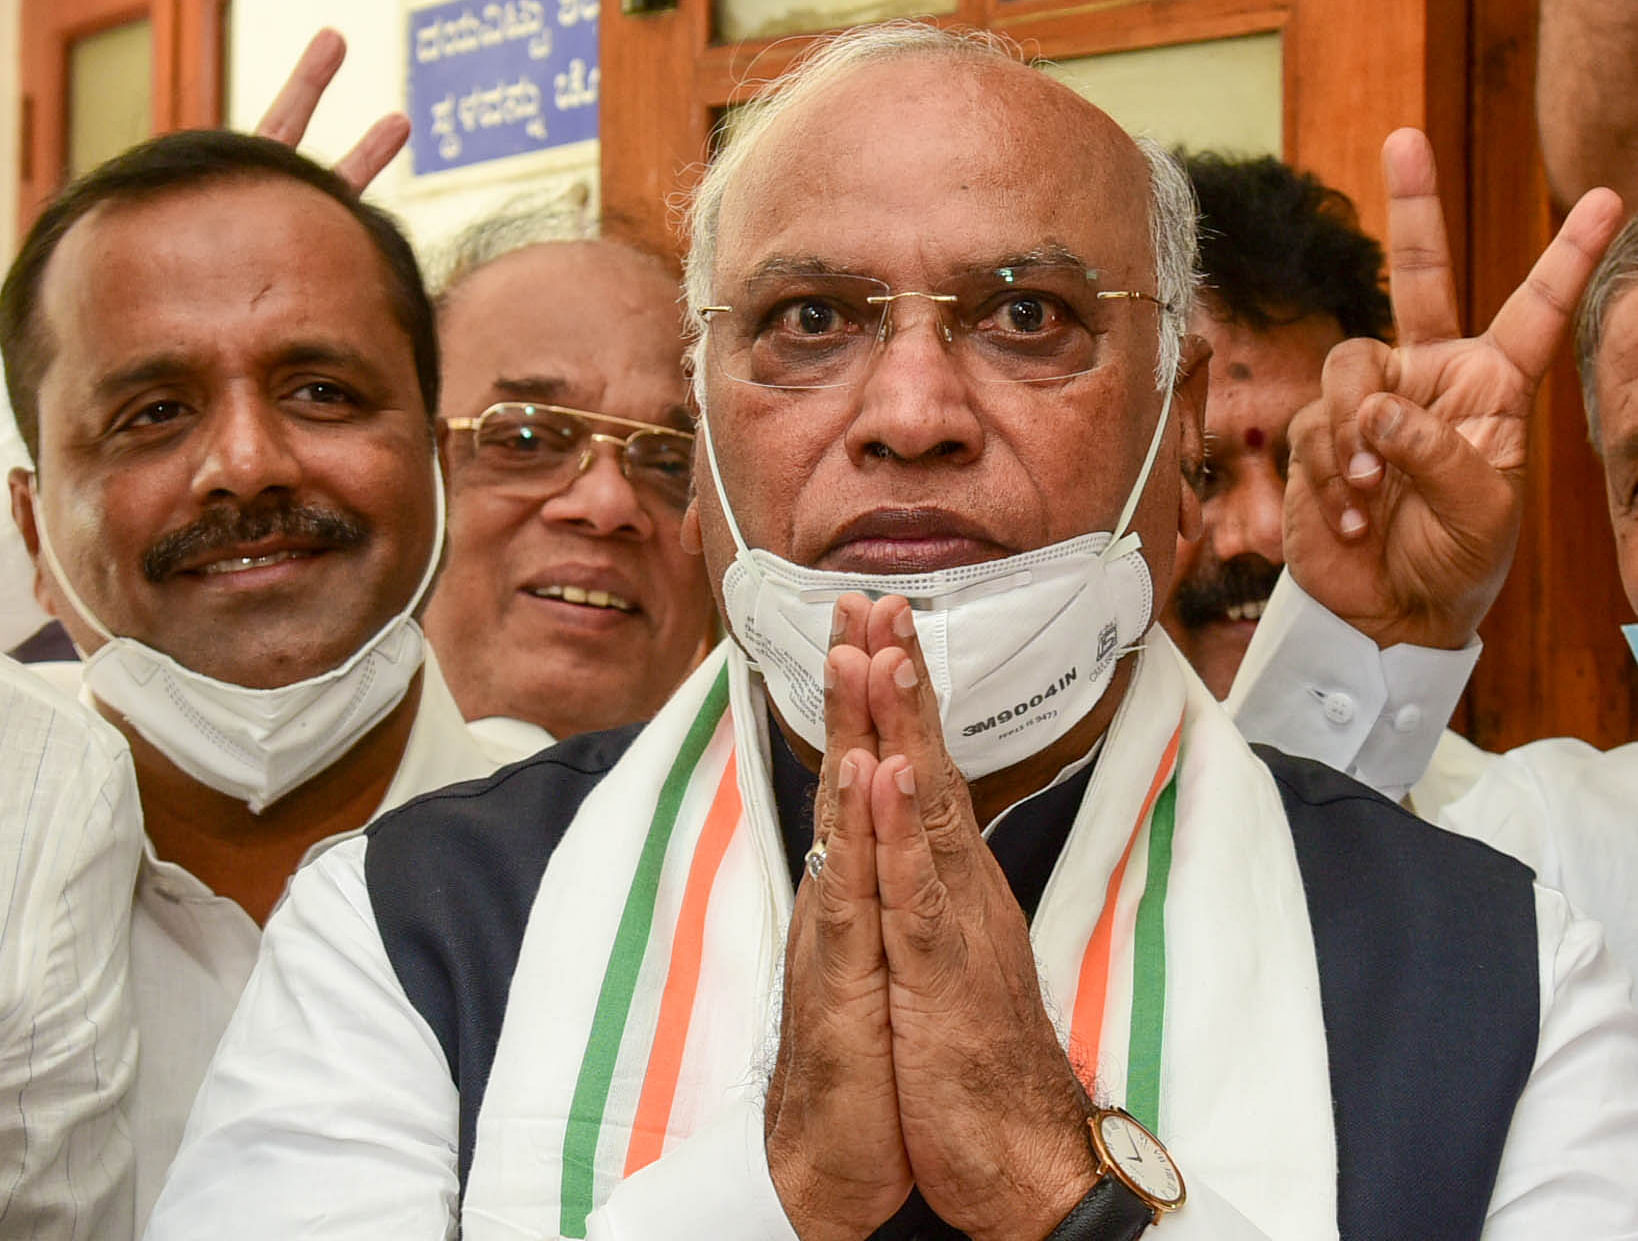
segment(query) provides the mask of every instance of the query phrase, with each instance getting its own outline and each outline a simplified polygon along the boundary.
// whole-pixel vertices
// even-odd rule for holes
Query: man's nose
[[[251,497],[273,489],[295,490],[303,477],[303,466],[294,431],[285,413],[260,393],[234,392],[221,395],[204,414],[200,432],[202,449],[194,474],[194,489],[199,498]]]
[[[1205,515],[1217,558],[1224,562],[1244,553],[1255,553],[1275,565],[1283,564],[1283,534],[1284,482],[1272,468],[1244,473],[1229,492],[1215,500]]]
[[[961,371],[955,340],[942,306],[929,299],[914,297],[889,303],[880,342],[855,393],[856,409],[843,442],[856,462],[873,457],[912,461],[936,458],[959,464],[974,459],[983,451],[984,431],[973,404],[969,378]]]
[[[549,522],[565,524],[583,533],[600,537],[623,537],[642,541],[654,534],[654,522],[635,484],[624,473],[621,441],[607,436],[593,436],[588,439],[576,473],[567,484],[549,496],[540,507],[540,518]]]

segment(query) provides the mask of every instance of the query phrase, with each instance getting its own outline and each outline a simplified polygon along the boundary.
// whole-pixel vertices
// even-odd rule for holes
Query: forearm
[[[1557,205],[1566,208],[1588,190],[1601,184],[1618,191],[1631,209],[1638,201],[1638,94],[1631,86],[1638,63],[1638,7],[1625,0],[1542,0],[1537,85],[1537,105],[1541,144],[1549,180]]]

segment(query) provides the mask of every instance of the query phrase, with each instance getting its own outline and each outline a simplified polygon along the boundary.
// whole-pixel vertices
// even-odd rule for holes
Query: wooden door
[[[22,6],[22,125],[19,226],[26,229],[42,205],[72,177],[133,141],[169,129],[217,125],[221,118],[222,32],[226,0],[56,0]]]

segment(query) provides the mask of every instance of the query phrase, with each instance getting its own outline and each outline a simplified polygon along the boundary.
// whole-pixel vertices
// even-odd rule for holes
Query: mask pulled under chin
[[[446,524],[443,490],[433,459],[436,532],[430,561],[410,602],[337,668],[289,685],[260,690],[212,678],[135,639],[112,635],[74,590],[50,544],[37,491],[34,504],[41,551],[69,604],[106,643],[84,661],[83,683],[95,697],[120,713],[139,734],[194,780],[246,803],[256,815],[336,762],[403,700],[425,657],[422,630],[412,618],[431,583],[441,556]]]
[[[1118,656],[1137,645],[1149,627],[1154,592],[1138,534],[1127,531],[1162,443],[1173,397],[1168,383],[1148,450],[1113,532],[1093,532],[1005,559],[910,575],[842,573],[807,568],[746,544],[723,487],[708,416],[702,409],[699,426],[713,483],[737,552],[722,584],[730,630],[757,667],[783,720],[818,751],[826,750],[822,680],[836,598],[851,590],[873,597],[898,594],[909,600],[928,672],[936,694],[946,750],[969,782],[1024,761],[1054,744],[1091,711],[1109,686]]]
[[[874,575],[805,569],[760,548],[740,552],[724,578],[724,599],[734,633],[755,662],[784,721],[818,751],[826,749],[822,672],[829,645],[834,603],[844,592],[909,599],[923,655],[936,694],[945,746],[964,778],[973,780],[1017,764],[1052,745],[1091,711],[1111,683],[1118,656],[1138,641],[1148,628],[1153,588],[1146,563],[1136,548],[1106,560],[1112,534],[1089,534],[1005,559],[917,575]]]
[[[113,638],[84,663],[84,683],[99,700],[123,715],[141,735],[194,780],[244,802],[255,815],[335,762],[402,700],[424,657],[424,640],[417,623],[401,615],[339,667],[319,676],[272,689],[252,689],[208,677],[131,638]]]

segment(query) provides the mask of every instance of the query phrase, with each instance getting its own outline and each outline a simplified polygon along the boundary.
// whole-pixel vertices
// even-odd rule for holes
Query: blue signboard
[[[443,171],[595,138],[598,132],[598,0],[452,0],[409,10],[408,110],[412,119],[412,157],[417,175]]]

